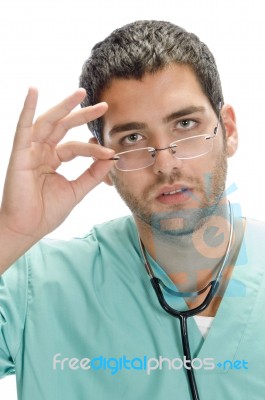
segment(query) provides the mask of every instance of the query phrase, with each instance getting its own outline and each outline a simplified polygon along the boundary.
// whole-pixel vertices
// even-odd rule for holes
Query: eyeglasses
[[[115,160],[115,165],[118,170],[123,171],[134,171],[143,169],[153,165],[156,161],[157,153],[160,151],[169,150],[170,153],[174,158],[183,160],[196,158],[204,155],[210,152],[213,147],[213,140],[216,136],[218,131],[220,116],[219,116],[217,125],[214,130],[213,134],[201,134],[178,140],[173,142],[167,147],[159,149],[159,148],[148,147],[131,150],[115,154],[112,160]]]

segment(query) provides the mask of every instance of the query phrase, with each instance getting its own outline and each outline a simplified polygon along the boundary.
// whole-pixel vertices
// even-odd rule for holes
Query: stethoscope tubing
[[[186,369],[192,400],[200,400],[195,377],[192,365],[187,325],[187,319],[204,311],[210,304],[212,299],[216,293],[221,282],[223,271],[227,263],[229,256],[232,243],[234,226],[234,222],[232,210],[230,202],[228,202],[230,211],[230,233],[226,252],[224,256],[222,264],[215,280],[211,281],[206,287],[199,291],[184,294],[180,297],[186,297],[187,294],[192,295],[190,296],[198,295],[206,291],[210,286],[210,289],[203,302],[198,306],[192,309],[181,311],[173,309],[166,301],[162,292],[160,285],[161,281],[155,276],[146,256],[144,247],[139,236],[139,241],[140,247],[144,261],[144,264],[151,283],[161,306],[166,312],[180,321],[180,327],[181,333],[183,354],[187,361],[190,361],[190,369],[186,368]]]
[[[183,316],[179,317],[182,342],[183,352],[184,356],[187,360],[191,361],[191,358],[189,342],[187,324],[187,320],[188,316]],[[193,400],[200,400],[199,397],[197,386],[196,382],[192,365],[190,361],[190,369],[186,368],[187,378],[188,376],[189,385],[192,397]]]
[[[215,280],[211,282],[211,287],[206,297],[202,303],[197,307],[193,309],[182,311],[176,310],[171,307],[166,301],[160,287],[158,278],[154,277],[150,279],[150,280],[159,302],[162,308],[168,313],[180,321],[180,325],[182,344],[183,354],[185,358],[189,363],[190,369],[186,368],[186,371],[192,396],[192,400],[200,400],[199,396],[196,382],[193,369],[189,343],[188,331],[187,326],[187,319],[191,317],[200,313],[208,307],[214,295],[218,289],[219,282]]]

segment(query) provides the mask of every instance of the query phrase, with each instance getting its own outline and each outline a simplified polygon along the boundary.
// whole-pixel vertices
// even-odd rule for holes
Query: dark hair
[[[220,79],[214,57],[205,44],[194,34],[186,31],[180,27],[165,21],[144,20],[131,23],[114,31],[104,40],[96,44],[93,48],[90,57],[85,61],[80,78],[80,87],[86,88],[87,96],[80,106],[85,107],[97,103],[103,90],[110,85],[113,78],[133,79],[140,79],[147,73],[154,73],[162,69],[169,64],[176,63],[189,65],[195,73],[203,91],[211,103],[214,111],[218,116],[220,100],[223,104],[223,97]],[[89,123],[88,127],[102,144],[102,117]]]

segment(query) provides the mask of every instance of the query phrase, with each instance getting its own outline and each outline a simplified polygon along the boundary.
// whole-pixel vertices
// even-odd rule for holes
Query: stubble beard
[[[227,158],[225,148],[216,161],[212,174],[207,174],[204,178],[204,182],[201,182],[198,178],[186,177],[178,170],[169,176],[158,176],[156,182],[152,185],[144,190],[141,198],[134,195],[124,180],[120,179],[115,173],[111,172],[111,177],[117,191],[128,207],[131,211],[133,215],[145,225],[147,229],[152,229],[153,233],[161,231],[161,220],[171,218],[180,218],[186,221],[184,225],[181,229],[167,231],[167,235],[180,236],[184,236],[191,235],[202,227],[207,221],[211,217],[217,213],[218,206],[224,194],[227,172]],[[179,181],[183,181],[195,189],[200,197],[192,196],[198,204],[191,209],[185,209],[182,204],[172,205],[167,212],[155,211],[150,210],[152,201],[154,200],[152,194],[157,192],[158,188],[162,185],[174,185]]]

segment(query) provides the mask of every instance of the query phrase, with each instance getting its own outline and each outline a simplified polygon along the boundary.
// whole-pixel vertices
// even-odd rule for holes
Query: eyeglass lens
[[[212,149],[213,145],[213,140],[210,140],[214,137],[206,134],[194,137],[183,139],[170,144],[169,150],[174,157],[180,159],[186,159],[195,158],[203,155],[208,153]],[[120,153],[118,154],[118,158],[116,162],[116,168],[122,171],[129,171],[142,169],[152,165],[155,161],[156,157],[156,153],[162,150],[153,150],[150,148],[144,148],[142,149],[137,149]]]

